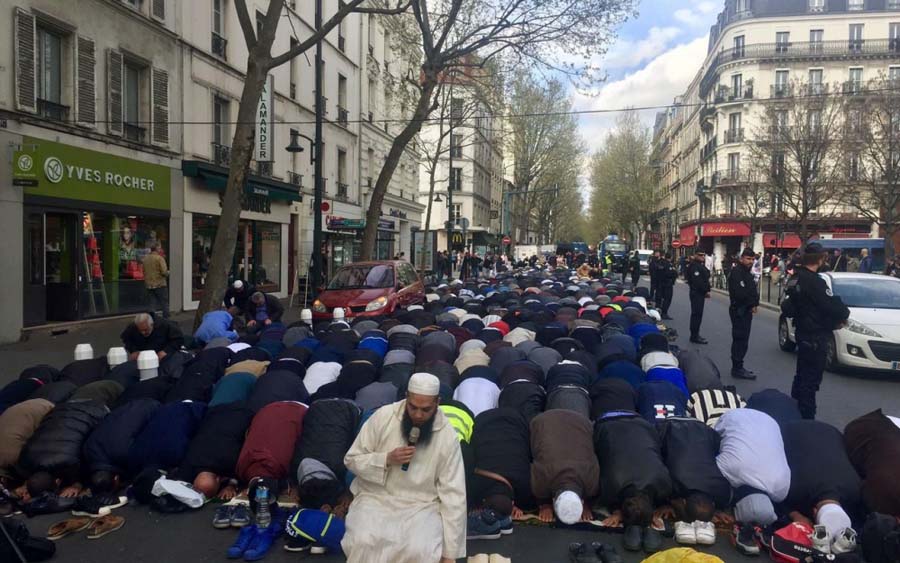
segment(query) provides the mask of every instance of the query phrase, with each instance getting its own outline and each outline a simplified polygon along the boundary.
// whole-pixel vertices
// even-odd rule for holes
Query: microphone
[[[414,427],[410,429],[410,434],[408,440],[408,446],[415,446],[420,436],[420,427]],[[409,465],[409,461],[401,466],[401,470],[405,472],[408,471]]]

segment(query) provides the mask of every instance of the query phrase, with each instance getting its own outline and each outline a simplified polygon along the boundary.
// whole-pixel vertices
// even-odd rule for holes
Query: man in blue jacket
[[[132,443],[128,456],[130,471],[137,473],[147,468],[168,469],[177,467],[184,457],[191,439],[195,433],[206,411],[207,404],[189,401],[167,403],[155,412]]]

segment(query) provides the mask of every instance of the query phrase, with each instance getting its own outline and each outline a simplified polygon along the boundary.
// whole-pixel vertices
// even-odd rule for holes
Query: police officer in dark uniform
[[[798,349],[796,374],[792,386],[791,396],[797,401],[802,416],[806,419],[814,419],[816,414],[816,394],[821,383],[826,362],[827,348],[832,337],[832,331],[846,324],[850,312],[839,297],[833,296],[826,282],[818,274],[826,259],[825,249],[818,242],[810,242],[804,249],[801,265],[787,284],[787,299],[783,302],[782,310],[786,315],[794,317],[795,335]]]
[[[674,284],[677,278],[677,273],[671,261],[671,254],[668,253],[662,258],[657,259],[654,266],[656,272],[656,276],[658,304],[661,312],[661,317],[664,321],[673,319],[667,314],[672,301]]]
[[[660,301],[658,293],[657,268],[657,264],[660,259],[660,251],[654,251],[648,262],[648,272],[650,280],[650,295],[652,300],[660,307]]]
[[[750,371],[744,368],[744,360],[748,347],[753,315],[757,310],[759,303],[759,294],[751,269],[755,259],[754,251],[748,247],[741,252],[739,263],[731,268],[728,279],[728,285],[730,300],[729,312],[732,324],[732,345],[731,349],[732,369],[731,374],[734,378],[755,380],[756,376]]]
[[[710,281],[710,272],[705,265],[705,251],[699,250],[694,256],[693,260],[686,269],[686,280],[689,287],[689,292],[691,308],[690,329],[690,342],[698,344],[705,344],[709,342],[699,334],[706,299],[710,297],[711,286]]]

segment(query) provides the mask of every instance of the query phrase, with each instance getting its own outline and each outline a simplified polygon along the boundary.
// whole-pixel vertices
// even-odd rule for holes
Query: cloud
[[[648,30],[646,37],[636,41],[625,39],[617,41],[610,51],[603,56],[599,63],[604,70],[619,69],[630,69],[661,54],[668,48],[670,44],[682,31],[676,27],[653,27]]]
[[[699,26],[711,23],[711,15],[717,12],[718,8],[716,3],[709,1],[703,1],[691,8],[684,8],[676,10],[673,14],[676,21],[692,26]]]

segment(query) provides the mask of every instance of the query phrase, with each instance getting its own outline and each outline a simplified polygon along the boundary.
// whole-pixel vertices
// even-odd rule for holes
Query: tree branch
[[[253,20],[250,18],[246,4],[246,0],[235,0],[234,3],[238,18],[246,44],[249,50],[252,50],[256,46],[257,40],[254,28]]]

